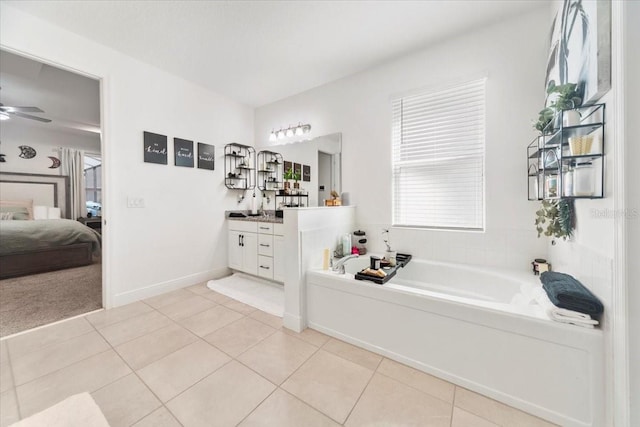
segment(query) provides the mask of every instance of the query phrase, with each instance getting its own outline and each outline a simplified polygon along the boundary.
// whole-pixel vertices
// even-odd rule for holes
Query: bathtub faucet
[[[335,263],[334,264],[332,268],[332,271],[337,272],[340,274],[345,274],[345,265],[344,267],[345,262],[351,259],[359,257],[359,255],[357,254],[352,254],[344,257],[340,259]]]

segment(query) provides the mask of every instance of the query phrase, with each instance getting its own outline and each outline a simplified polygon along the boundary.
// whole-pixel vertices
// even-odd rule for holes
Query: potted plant
[[[575,224],[575,220],[573,202],[571,199],[563,199],[558,201],[554,200],[551,201],[543,200],[541,208],[536,213],[537,216],[535,222],[537,232],[539,237],[543,234],[548,237],[557,238],[561,238],[565,240],[572,237]]]
[[[568,83],[560,85],[555,85],[555,82],[551,81],[547,90],[547,94],[550,95],[557,94],[556,98],[551,102],[550,107],[554,109],[559,113],[565,110],[562,114],[564,126],[574,126],[580,124],[580,114],[574,109],[580,106],[582,102],[582,98],[576,83]]]
[[[293,168],[289,168],[288,170],[284,171],[283,176],[285,193],[286,191],[287,193],[290,188],[290,180],[293,179],[294,171],[293,173]]]
[[[554,112],[551,108],[547,107],[539,112],[539,117],[537,121],[533,123],[533,127],[537,130],[542,134],[547,134],[552,133],[553,129],[549,124],[551,123],[554,116]]]
[[[300,186],[298,181],[302,178],[301,177],[300,173],[296,172],[294,172],[292,176],[292,178],[295,182],[294,183],[294,188],[299,190]]]

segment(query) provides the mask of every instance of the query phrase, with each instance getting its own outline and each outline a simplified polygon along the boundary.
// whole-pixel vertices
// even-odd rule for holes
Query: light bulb
[[[292,128],[290,126],[286,131],[286,136],[289,137],[293,136],[294,134],[294,132]]]
[[[276,131],[272,130],[270,135],[269,137],[269,141],[276,141],[277,137],[275,132]]]
[[[301,123],[299,123],[299,124],[295,129],[295,134],[296,136],[300,136],[303,135],[303,127]]]
[[[284,138],[285,137],[285,133],[284,130],[280,129],[277,133],[277,138],[280,139]]]

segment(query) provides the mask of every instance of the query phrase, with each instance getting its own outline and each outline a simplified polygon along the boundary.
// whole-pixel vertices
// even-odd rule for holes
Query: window
[[[101,174],[101,158],[99,155],[85,154],[84,159],[84,166],[85,188],[87,213],[94,217],[101,216],[102,201]]]
[[[481,79],[436,92],[421,92],[392,101],[393,226],[421,227],[476,230],[482,230],[484,225],[485,80]]]

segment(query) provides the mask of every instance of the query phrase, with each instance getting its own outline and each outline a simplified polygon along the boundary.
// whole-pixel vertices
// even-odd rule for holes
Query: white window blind
[[[485,144],[485,78],[435,92],[423,92],[392,101],[393,225],[404,226],[482,230],[484,225],[484,166]]]

